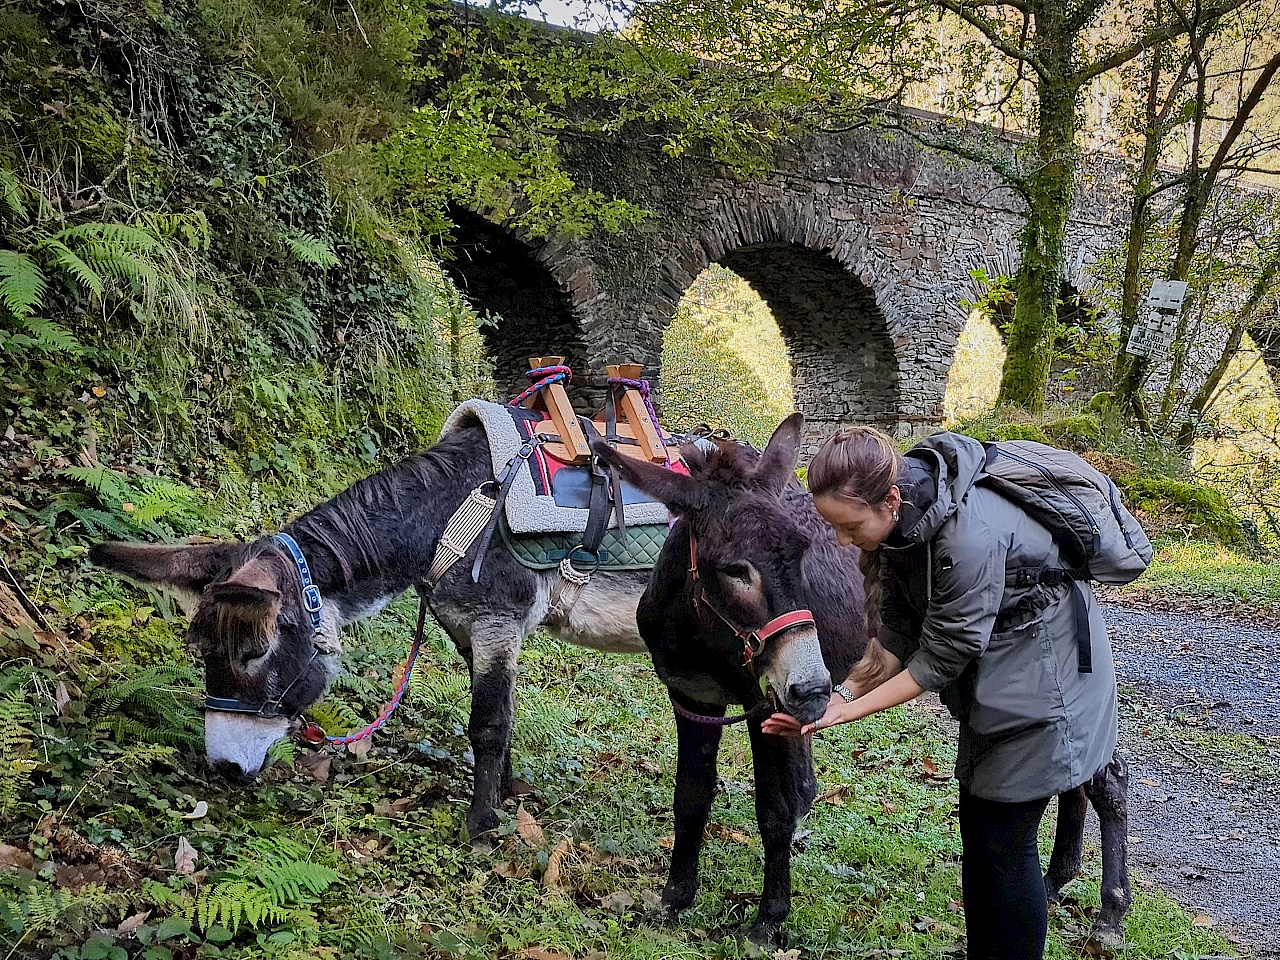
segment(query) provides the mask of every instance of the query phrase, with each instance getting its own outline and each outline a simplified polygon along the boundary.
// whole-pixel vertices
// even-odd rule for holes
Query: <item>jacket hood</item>
[[[980,442],[969,437],[950,432],[941,432],[923,440],[906,454],[909,469],[913,474],[922,467],[932,477],[935,487],[935,498],[931,504],[923,503],[917,504],[921,511],[917,517],[915,510],[906,518],[912,521],[909,527],[900,531],[900,536],[909,544],[923,543],[932,539],[943,525],[957,510],[961,502],[983,472],[987,453]]]

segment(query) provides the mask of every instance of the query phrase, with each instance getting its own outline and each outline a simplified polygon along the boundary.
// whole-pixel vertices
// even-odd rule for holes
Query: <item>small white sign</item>
[[[1128,353],[1153,359],[1161,356],[1167,352],[1175,339],[1178,318],[1188,285],[1186,281],[1168,280],[1157,280],[1152,283],[1151,289],[1143,305],[1138,322],[1133,327],[1125,349]]]

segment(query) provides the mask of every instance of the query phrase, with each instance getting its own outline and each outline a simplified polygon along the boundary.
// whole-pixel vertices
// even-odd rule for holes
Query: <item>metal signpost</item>
[[[1140,313],[1138,321],[1133,327],[1125,350],[1132,355],[1155,359],[1164,355],[1169,349],[1175,337],[1177,324],[1188,285],[1186,281],[1168,280],[1154,280]]]

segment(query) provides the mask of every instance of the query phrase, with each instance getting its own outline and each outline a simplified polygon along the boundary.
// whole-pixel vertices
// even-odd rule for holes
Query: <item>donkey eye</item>
[[[751,568],[749,564],[743,561],[726,564],[722,567],[720,572],[725,576],[739,580],[744,583],[751,583]]]

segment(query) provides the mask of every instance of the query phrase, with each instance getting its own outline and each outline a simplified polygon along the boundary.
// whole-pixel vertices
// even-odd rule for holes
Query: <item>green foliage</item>
[[[709,267],[688,291],[663,338],[661,390],[663,421],[673,429],[686,429],[705,423],[763,447],[778,424],[795,409],[791,385],[791,368],[785,345],[767,305],[740,277],[719,265]]]
[[[7,816],[29,788],[31,770],[34,766],[28,756],[33,743],[35,716],[29,701],[30,693],[27,684],[30,676],[20,671],[14,671],[0,681],[0,757],[5,758],[0,764],[0,818]]]
[[[216,926],[226,927],[234,936],[244,924],[255,927],[265,924],[273,925],[288,921],[305,924],[315,922],[309,907],[342,875],[328,864],[313,862],[316,847],[308,849],[296,840],[280,835],[250,839],[237,863],[225,871],[217,882],[197,897],[191,907],[192,918],[198,928],[207,932]]]
[[[1243,546],[1244,539],[1240,521],[1221,492],[1214,489],[1164,476],[1136,473],[1115,478],[1130,507],[1138,507],[1145,523],[1166,528],[1175,527],[1198,539],[1210,540],[1228,546]]]
[[[203,741],[203,719],[195,707],[200,695],[199,678],[193,666],[187,663],[152,665],[90,688],[87,694],[84,712],[97,729],[112,733],[118,742],[136,742],[194,748]]]
[[[1043,424],[1043,431],[1052,444],[1080,452],[1098,448],[1103,436],[1102,426],[1095,417],[1087,413],[1082,413],[1049,420]]]

